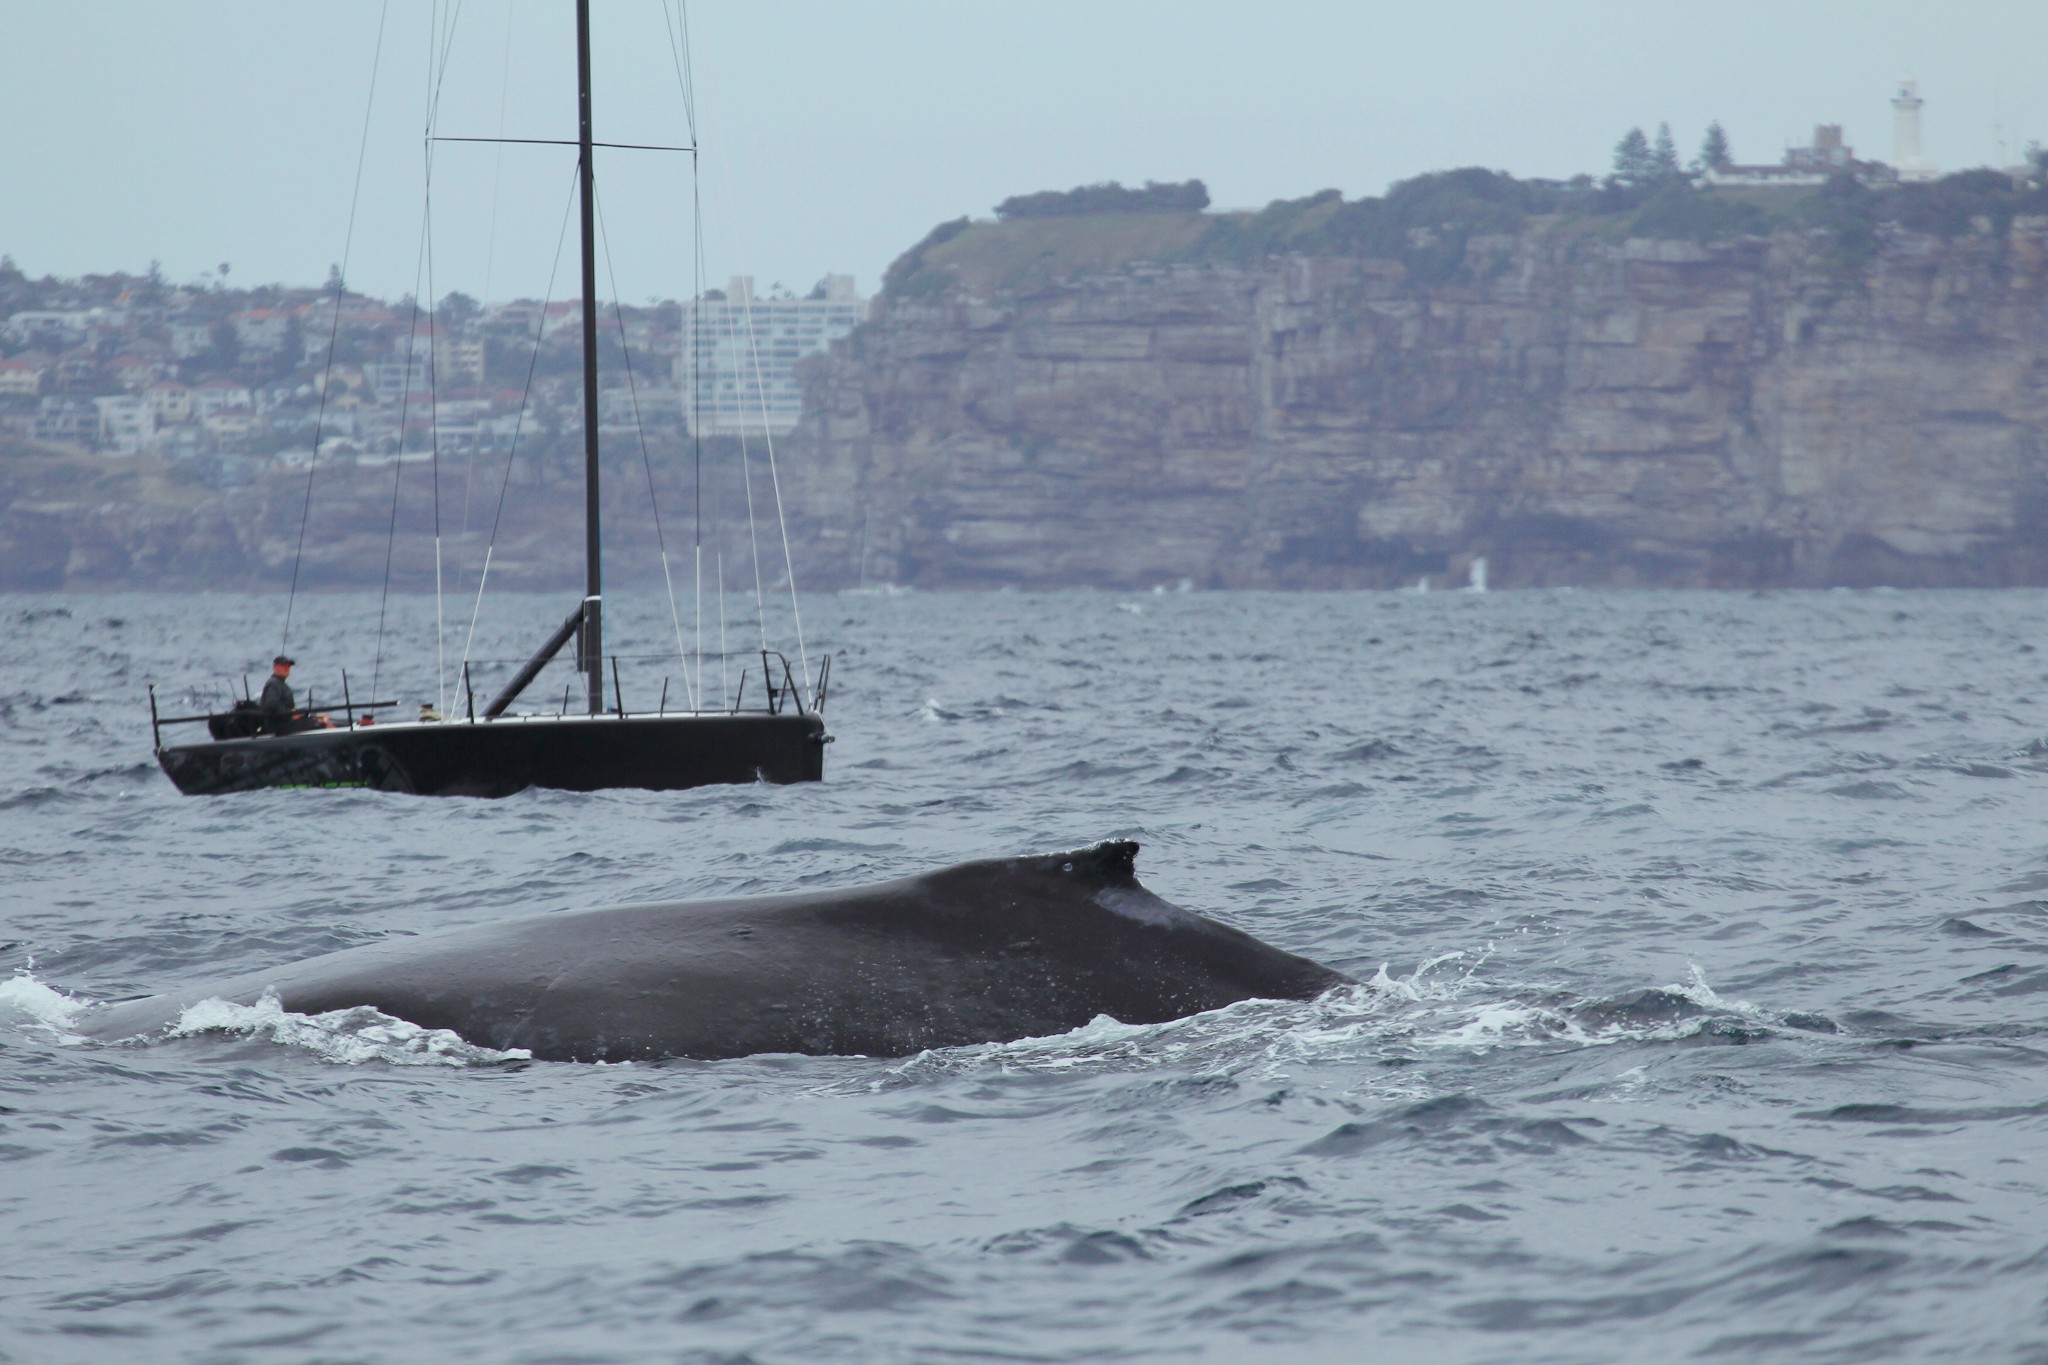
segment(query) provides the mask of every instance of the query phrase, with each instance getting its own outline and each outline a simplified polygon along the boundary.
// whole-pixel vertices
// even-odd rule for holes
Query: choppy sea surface
[[[835,655],[826,783],[449,801],[333,790],[180,797],[151,762],[144,683],[158,681],[170,712],[210,678],[262,671],[282,624],[278,597],[0,597],[0,1361],[1229,1361],[2048,1360],[2048,652],[2048,594],[1876,592],[1757,595],[1587,593],[910,595],[806,598],[807,656]],[[1098,1022],[1068,1035],[889,1059],[783,1057],[609,1066],[524,1062],[381,1018],[227,1009],[146,1046],[84,1043],[70,1029],[101,1003],[393,936],[574,907],[863,883],[980,856],[1065,849],[1113,836],[1141,840],[1140,877],[1166,898],[1344,970],[1365,983],[1307,1003],[1251,1003],[1161,1026]],[[367,674],[375,597],[300,599],[297,680],[332,698],[339,667]],[[412,705],[431,692],[432,601],[391,603],[398,655],[379,685]],[[481,631],[507,657],[552,627],[565,602],[510,597]],[[674,632],[664,604],[613,600],[614,639],[651,652]]]

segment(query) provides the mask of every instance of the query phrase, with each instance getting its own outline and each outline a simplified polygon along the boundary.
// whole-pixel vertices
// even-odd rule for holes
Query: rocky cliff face
[[[1399,260],[1331,250],[1217,252],[1214,243],[1251,230],[1229,216],[1186,213],[948,225],[901,261],[868,323],[811,370],[807,417],[778,460],[801,584],[822,588],[867,581],[923,585],[1321,587],[1459,583],[1481,556],[1495,585],[1988,585],[2048,583],[2048,216],[1947,226],[1939,236],[1890,223],[1849,251],[1838,233],[1788,230],[1715,242],[1627,239],[1614,220],[1542,216],[1439,252],[1428,228],[1397,225],[1415,247]],[[225,494],[175,484],[160,465],[0,445],[0,588],[283,586],[298,548],[305,475],[289,470]],[[521,462],[490,572],[501,586],[571,588],[581,580],[580,473]],[[315,586],[382,582],[393,521],[391,470],[342,467],[321,473],[299,581]],[[637,449],[617,446],[606,515],[609,577],[661,582]],[[441,488],[448,583],[473,584],[497,490],[491,474],[467,502],[451,466]],[[432,489],[422,470],[401,485],[393,582],[432,586]],[[653,471],[674,517],[685,515],[689,480],[672,448]],[[1319,195],[1289,207],[1309,223],[1348,207]],[[710,470],[739,507],[735,451]]]
[[[1398,261],[1294,255],[1243,263],[1160,258],[1097,262],[1068,274],[1010,270],[1008,286],[977,273],[973,263],[1023,248],[988,235],[1048,230],[1041,224],[982,225],[933,244],[916,284],[884,295],[867,325],[812,372],[808,414],[783,467],[806,584],[1051,585],[1322,587],[1461,582],[1471,559],[1486,557],[1494,585],[2048,584],[2048,219],[2033,217],[1945,239],[1888,227],[1869,254],[1847,261],[1827,234],[1792,232],[1713,243],[1608,239],[1561,222],[1470,242],[1454,279],[1422,284]]]
[[[391,466],[331,465],[318,470],[309,514],[304,469],[276,469],[249,485],[219,492],[176,481],[155,457],[126,457],[0,444],[0,591],[98,588],[283,589],[292,579],[296,560],[300,588],[375,587],[386,577],[401,591],[432,590],[435,580],[433,526],[442,526],[444,581],[451,591],[474,590],[496,510],[498,471],[477,462],[448,460],[438,491],[426,466],[409,464],[398,481]],[[581,471],[522,467],[507,496],[490,571],[493,586],[574,592],[583,576]],[[661,572],[641,469],[618,459],[606,479],[607,568],[616,580],[659,583]]]

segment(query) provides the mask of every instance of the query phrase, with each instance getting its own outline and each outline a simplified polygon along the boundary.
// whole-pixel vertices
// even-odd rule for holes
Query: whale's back
[[[1150,895],[1132,873],[1136,844],[1107,844],[1069,854],[976,862],[870,887],[761,898],[628,906],[536,916],[431,935],[393,939],[177,993],[113,1007],[89,1022],[90,1033],[110,1040],[157,1032],[207,997],[252,1004],[269,990],[290,1010],[307,1015],[367,1005],[426,1028],[447,1029],[478,1045],[558,1060],[721,1058],[769,1052],[895,1056],[932,1048],[1064,1032],[1105,1014],[1128,1023],[1159,1022],[1250,998],[1307,998],[1348,978]]]

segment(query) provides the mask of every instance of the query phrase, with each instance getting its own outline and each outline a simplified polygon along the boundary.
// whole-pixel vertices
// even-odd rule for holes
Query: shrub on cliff
[[[1220,217],[1198,251],[1204,257],[1244,262],[1293,250],[1314,250],[1327,246],[1323,229],[1332,215],[1342,207],[1342,192],[1336,189],[1327,189],[1300,199],[1273,201],[1258,213],[1243,217]]]
[[[1516,179],[1508,174],[1480,168],[1467,168],[1399,181],[1383,196],[1344,202],[1339,191],[1329,189],[1303,199],[1277,201],[1249,219],[1219,221],[1199,254],[1241,261],[1286,252],[1400,260],[1418,283],[1439,283],[1454,277],[1463,266],[1468,243],[1473,236],[1518,233],[1531,215],[1557,212],[1592,195],[1590,188]]]
[[[1200,212],[1208,207],[1210,200],[1204,182],[1196,179],[1177,183],[1148,181],[1143,188],[1127,188],[1114,181],[1078,187],[1068,191],[1045,191],[1009,197],[995,207],[997,219],[1075,217],[1111,214],[1167,212]]]
[[[927,251],[957,237],[971,226],[970,220],[963,216],[937,225],[925,237],[896,259],[887,269],[883,278],[882,293],[894,296],[922,297],[942,292],[947,284],[942,274],[924,269],[924,256]]]
[[[1929,183],[1898,186],[1888,215],[1904,228],[1950,238],[1971,232],[1978,220],[1987,220],[1996,235],[2005,235],[2015,215],[2048,213],[2048,189],[2036,186],[2021,188],[2004,172],[1987,169],[1959,172]]]
[[[1798,220],[1832,234],[1833,247],[1819,259],[1824,267],[1839,271],[1859,270],[1877,251],[1880,214],[1879,196],[1852,175],[1843,172],[1834,176],[1798,210]]]
[[[1705,242],[1739,235],[1767,233],[1771,227],[1769,216],[1754,204],[1725,199],[1708,192],[1701,192],[1678,180],[1656,190],[1628,222],[1629,236]]]
[[[1451,279],[1461,268],[1472,236],[1519,233],[1531,215],[1556,211],[1563,191],[1554,186],[1518,180],[1508,174],[1479,168],[1466,168],[1421,176],[1395,183],[1382,198],[1368,198],[1341,205],[1322,228],[1323,247],[1335,253],[1401,260],[1417,282],[1434,283]]]

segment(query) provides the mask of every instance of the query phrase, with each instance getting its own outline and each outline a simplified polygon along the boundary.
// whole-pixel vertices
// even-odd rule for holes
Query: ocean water
[[[450,801],[325,790],[182,798],[152,765],[143,686],[157,680],[170,710],[275,651],[283,603],[274,597],[0,597],[0,1361],[1233,1361],[2048,1360],[2048,702],[2044,593],[914,595],[806,598],[807,657],[836,656],[825,784]],[[982,856],[1064,848],[1130,836],[1152,890],[1359,978],[1326,998],[914,1056],[583,1066],[507,1058],[364,1011],[311,1019],[223,1005],[150,1045],[93,1045],[70,1032],[99,1003],[399,935],[572,907],[861,883]],[[320,696],[369,674],[374,597],[301,598],[292,646]],[[433,602],[395,599],[380,690],[413,704],[432,692]],[[563,600],[498,599],[479,646],[509,656],[560,619]],[[651,653],[674,635],[665,604],[614,597],[614,640]]]

